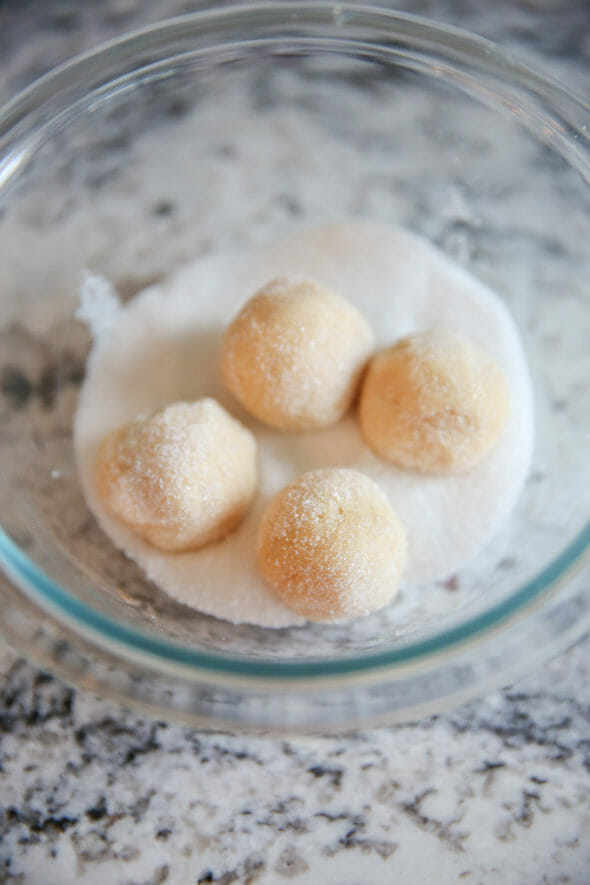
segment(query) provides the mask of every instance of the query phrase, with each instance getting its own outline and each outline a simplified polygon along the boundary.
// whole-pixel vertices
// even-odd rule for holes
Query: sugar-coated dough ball
[[[276,428],[287,431],[307,430],[327,426],[338,421],[350,407],[356,394],[363,371],[374,346],[373,334],[366,320],[352,305],[322,285],[302,279],[278,278],[263,287],[249,300],[229,327],[224,338],[222,357],[222,374],[227,387],[245,408],[258,419]]]
[[[332,468],[309,471],[284,488],[272,499],[263,516],[257,536],[257,553],[263,575],[274,592],[287,607],[311,621],[333,621],[364,615],[385,606],[394,596],[405,564],[407,547],[405,531],[381,489],[365,475],[355,470]]]
[[[213,399],[206,398],[195,402],[177,402],[111,432],[104,438],[98,453],[96,467],[96,484],[98,492],[111,512],[138,535],[162,551],[177,552],[195,549],[225,536],[240,522],[252,499],[257,481],[256,442],[252,434],[233,418]]]
[[[447,474],[467,469],[483,457],[499,438],[509,413],[509,392],[506,377],[497,363],[482,347],[461,334],[449,331],[433,330],[408,336],[375,356],[368,368],[359,402],[359,420],[365,439],[378,456],[403,468],[434,474]]]

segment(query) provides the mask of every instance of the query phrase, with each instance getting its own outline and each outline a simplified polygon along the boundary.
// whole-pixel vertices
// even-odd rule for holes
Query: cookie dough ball
[[[332,468],[308,472],[280,491],[269,504],[262,518],[257,537],[257,552],[262,573],[275,594],[287,607],[311,621],[339,620],[367,614],[386,605],[394,596],[405,564],[407,543],[404,529],[381,489],[365,475],[353,470]]]
[[[215,400],[206,398],[192,403],[176,403],[113,431],[104,438],[97,455],[96,484],[100,496],[112,514],[141,537],[162,551],[177,552],[192,550],[224,537],[240,522],[250,504],[257,482],[256,443],[252,434],[226,412]]]
[[[339,420],[351,406],[359,385],[363,371],[374,346],[373,335],[367,322],[353,306],[324,286],[306,280],[279,278],[266,285],[249,300],[227,330],[224,340],[222,356],[222,375],[229,390],[251,414],[273,427],[286,431],[300,431],[328,426]]]
[[[498,440],[509,414],[509,396],[507,380],[499,365],[477,344],[459,333],[438,330],[410,335],[374,357],[366,374],[359,405],[359,420],[365,439],[378,456],[403,468],[431,474],[448,474],[465,470],[482,458]]]

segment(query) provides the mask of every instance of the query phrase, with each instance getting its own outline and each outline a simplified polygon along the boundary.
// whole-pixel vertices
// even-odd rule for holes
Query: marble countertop
[[[32,667],[0,641],[0,882],[60,885],[110,882],[114,885],[221,883],[359,885],[363,883],[422,882],[524,885],[583,885],[590,880],[590,637],[514,685],[448,713],[407,725],[367,730],[339,737],[270,737],[206,733],[132,714],[116,704],[70,688]],[[41,4],[28,0],[0,0],[0,102],[71,55],[138,25],[204,5],[177,0],[109,0],[91,5],[61,0]],[[590,84],[590,11],[575,0],[525,0],[487,4],[473,0],[413,0],[394,7],[466,27],[515,49],[583,92]]]
[[[1,728],[2,805],[0,853],[5,881],[62,885],[66,883],[223,883],[360,885],[364,883],[505,883],[509,885],[587,883],[590,866],[590,642],[586,640],[519,684],[439,717],[408,725],[365,731],[343,737],[282,738],[201,733],[178,726],[146,720],[116,705],[67,688],[5,651],[2,661]]]

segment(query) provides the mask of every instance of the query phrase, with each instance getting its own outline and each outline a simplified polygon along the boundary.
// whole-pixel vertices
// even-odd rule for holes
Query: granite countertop
[[[3,776],[0,850],[5,881],[62,885],[69,883],[279,883],[355,885],[366,882],[522,883],[587,883],[590,866],[590,739],[590,643],[586,641],[519,684],[439,717],[408,725],[368,731],[342,737],[285,738],[207,734],[135,716],[116,705],[69,689],[5,651],[2,661],[1,759]]]
[[[442,715],[406,725],[361,731],[341,737],[273,737],[206,733],[133,714],[118,705],[72,689],[29,665],[0,641],[0,882],[54,884],[111,882],[122,885],[205,883],[281,883],[340,885],[399,882],[583,885],[590,880],[590,638],[510,687]],[[0,100],[4,100],[38,75],[74,54],[138,25],[203,5],[175,0],[107,0],[93,5],[61,0],[41,4],[28,0],[0,0]],[[590,11],[575,0],[525,0],[487,4],[473,0],[415,0],[394,6],[466,27],[513,48],[586,92],[590,81]]]

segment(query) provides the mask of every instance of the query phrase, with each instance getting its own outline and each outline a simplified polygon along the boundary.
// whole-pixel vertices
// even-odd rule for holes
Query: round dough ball
[[[374,357],[366,374],[359,405],[359,420],[365,439],[378,456],[403,468],[434,474],[448,474],[469,468],[484,456],[499,438],[509,413],[509,394],[507,380],[501,368],[484,349],[460,333],[434,330],[408,336]]]
[[[332,468],[307,472],[283,489],[272,499],[263,516],[257,536],[257,552],[262,573],[275,594],[287,607],[311,621],[339,620],[367,614],[386,605],[394,596],[405,564],[407,545],[405,531],[381,489],[365,475],[354,470]]]
[[[374,347],[373,334],[366,320],[353,306],[324,286],[305,280],[278,278],[266,285],[249,300],[227,330],[222,350],[222,373],[226,386],[248,411],[263,422],[284,431],[300,431],[328,426],[339,420],[350,407],[357,392],[363,371]]]
[[[173,404],[115,430],[105,437],[98,451],[96,467],[96,484],[99,494],[113,515],[138,535],[162,551],[177,552],[192,550],[224,537],[241,521],[252,499],[257,481],[256,442],[252,434],[233,418],[213,399],[206,398],[196,402]]]

